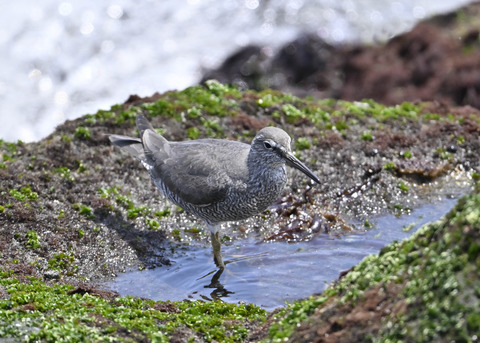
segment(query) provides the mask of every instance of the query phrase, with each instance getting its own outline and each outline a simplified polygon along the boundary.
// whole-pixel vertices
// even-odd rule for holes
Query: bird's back
[[[147,129],[143,137],[144,148],[151,177],[154,182],[165,194],[171,200],[183,207],[189,204],[193,206],[207,206],[224,200],[232,189],[245,187],[248,180],[247,158],[250,146],[239,142],[223,140],[208,139],[180,142],[171,142],[154,144],[156,139],[162,141],[163,137]]]

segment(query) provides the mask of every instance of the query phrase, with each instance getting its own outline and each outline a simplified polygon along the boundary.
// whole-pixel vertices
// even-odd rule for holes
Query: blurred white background
[[[333,43],[357,41],[366,42],[379,42],[409,29],[417,22],[434,14],[443,13],[467,4],[472,0],[279,0],[274,1],[246,0],[154,0],[134,1],[120,0],[98,1],[16,0],[15,2],[0,0],[0,138],[9,141],[37,141],[52,132],[57,125],[68,119],[72,119],[125,101],[131,93],[146,96],[172,89],[182,89],[198,82],[204,68],[215,68],[230,54],[240,47],[250,44],[267,44],[274,49],[303,32],[314,32],[327,41]]]

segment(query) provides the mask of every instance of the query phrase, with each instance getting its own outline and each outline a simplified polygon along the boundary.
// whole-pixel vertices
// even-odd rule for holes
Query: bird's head
[[[271,165],[286,164],[301,171],[315,182],[320,183],[319,178],[305,165],[292,154],[290,145],[291,143],[291,139],[287,133],[281,129],[273,127],[265,127],[257,133],[251,145],[251,150],[257,157],[257,162],[269,164]]]

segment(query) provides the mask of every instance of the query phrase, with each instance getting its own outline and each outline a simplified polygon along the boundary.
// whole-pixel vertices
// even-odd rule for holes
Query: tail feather
[[[139,138],[135,138],[126,136],[118,135],[109,135],[109,138],[112,143],[118,146],[123,148],[124,147],[133,144],[141,144],[141,140]]]
[[[140,137],[143,137],[144,132],[149,129],[155,132],[155,130],[153,127],[143,114],[139,114],[136,118],[136,122],[137,128],[139,132]]]
[[[165,138],[154,131],[147,129],[144,134],[142,138],[145,159],[148,164],[153,166],[157,165],[168,158],[170,154],[170,147],[169,143]]]
[[[109,138],[112,143],[118,146],[132,155],[140,161],[148,171],[159,161],[166,159],[170,153],[170,147],[168,141],[162,136],[157,133],[144,115],[139,114],[136,119],[137,128],[141,138],[135,138],[119,135],[110,135]]]
[[[109,138],[111,142],[131,154],[139,160],[141,161],[145,161],[145,156],[143,147],[142,143],[140,139],[126,136],[116,135],[110,135]]]

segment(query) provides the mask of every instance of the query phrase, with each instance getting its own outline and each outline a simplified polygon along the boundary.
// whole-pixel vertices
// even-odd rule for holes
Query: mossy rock
[[[478,272],[480,264],[480,185],[478,183],[473,193],[459,200],[456,206],[440,221],[427,224],[411,237],[401,242],[394,242],[383,248],[379,254],[367,257],[334,285],[321,295],[294,304],[277,315],[278,320],[271,326],[269,340],[276,342],[284,341],[297,342],[444,342],[474,342],[480,331],[480,276]]]

